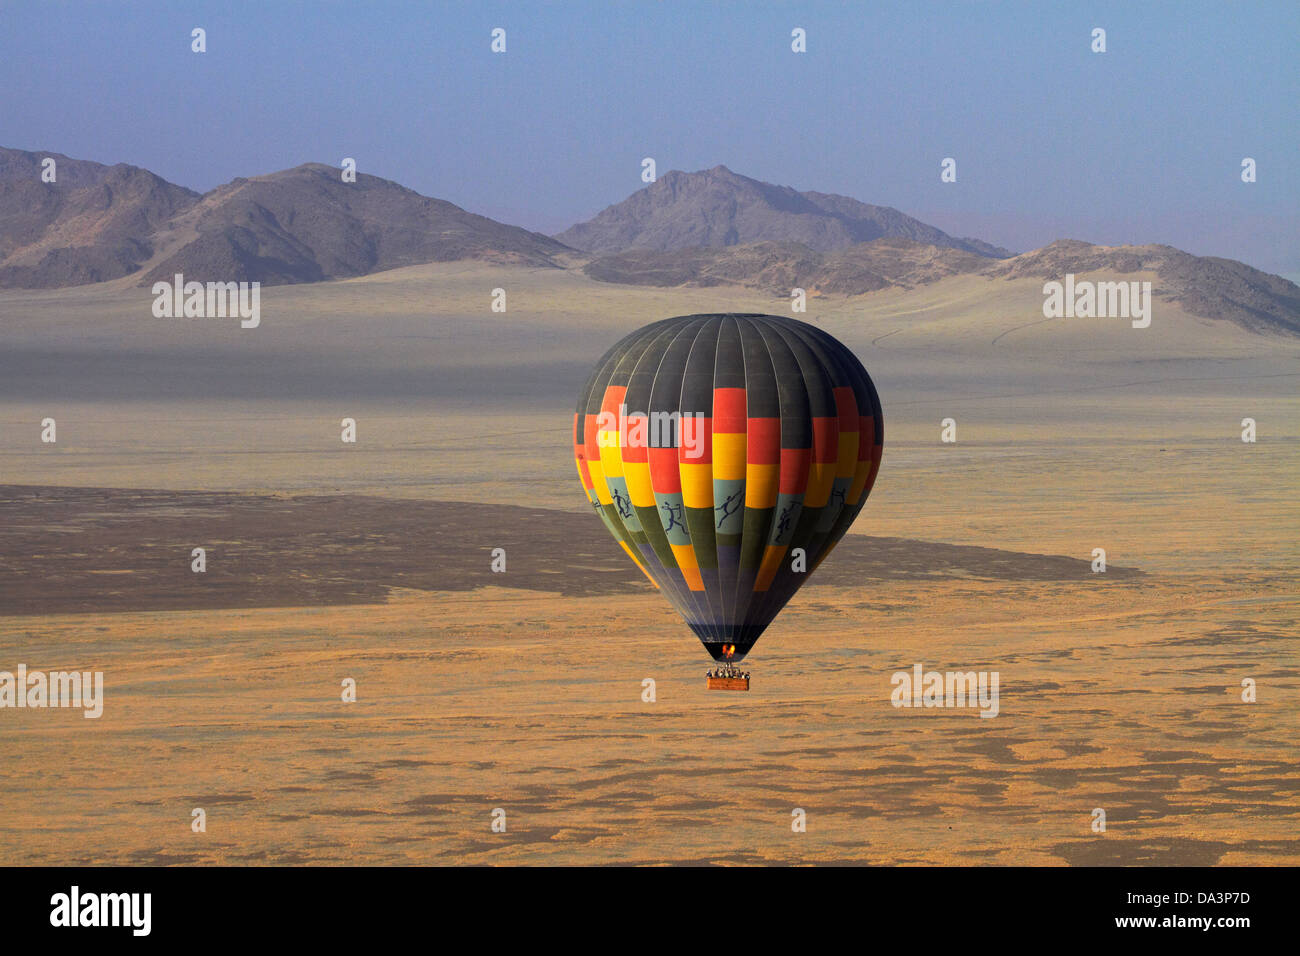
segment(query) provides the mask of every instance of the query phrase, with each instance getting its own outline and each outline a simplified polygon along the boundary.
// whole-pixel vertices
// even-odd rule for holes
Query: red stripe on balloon
[[[649,448],[648,457],[652,488],[656,494],[679,494],[681,490],[681,480],[677,448]]]
[[[740,387],[714,388],[713,413],[713,429],[715,433],[742,433],[746,431],[746,413],[747,403],[745,389]]]
[[[811,449],[780,449],[780,474],[779,493],[797,495],[806,491],[810,467]]]
[[[761,465],[773,465],[778,463],[781,457],[780,438],[780,419],[774,417],[770,418],[747,418],[746,460],[748,464]]]
[[[648,462],[649,427],[647,415],[642,414],[629,414],[626,419],[627,425],[626,441],[622,441],[622,458],[625,463],[644,463]]]
[[[815,460],[820,463],[832,463],[838,460],[840,422],[839,418],[819,417],[813,419],[813,448],[815,455]]]

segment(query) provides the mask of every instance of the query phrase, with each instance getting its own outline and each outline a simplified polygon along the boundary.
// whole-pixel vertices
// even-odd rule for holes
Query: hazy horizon
[[[1062,237],[1104,244],[1166,243],[1199,255],[1223,256],[1293,277],[1300,273],[1300,196],[1288,167],[1300,149],[1296,60],[1300,7],[1285,3],[1101,6],[1086,12],[1021,3],[936,9],[921,23],[907,4],[861,10],[821,3],[778,5],[538,6],[388,3],[310,8],[237,4],[200,14],[157,4],[8,8],[9,29],[0,38],[0,78],[12,93],[0,107],[4,144],[106,163],[128,162],[203,193],[234,178],[354,156],[360,170],[501,221],[552,235],[641,189],[640,162],[653,156],[659,173],[724,166],[753,179],[891,206],[946,231],[1026,252]],[[940,183],[940,162],[957,159],[957,183]],[[207,53],[190,52],[192,28],[207,30]],[[1092,28],[1106,29],[1107,53],[1090,52]],[[1257,160],[1258,182],[1241,182],[1242,158]],[[491,53],[491,30],[507,30],[507,52]],[[807,53],[790,51],[794,27],[807,30]]]

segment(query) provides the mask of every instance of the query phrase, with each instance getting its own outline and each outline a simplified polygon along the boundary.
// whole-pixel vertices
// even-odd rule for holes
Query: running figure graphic
[[[744,494],[743,489],[727,497],[721,505],[715,506],[715,511],[721,510],[722,514],[718,520],[717,527],[720,528],[723,522],[740,507],[736,500]]]
[[[776,541],[779,541],[790,529],[791,516],[798,505],[796,502],[791,502],[782,510],[778,520]]]
[[[622,496],[618,487],[612,490],[612,496],[620,517],[625,519],[631,517],[632,513],[630,506],[630,501]]]
[[[673,504],[665,502],[660,506],[668,511],[669,523],[664,532],[670,532],[675,525],[685,532],[687,531],[682,521],[682,513],[683,505],[679,504]]]

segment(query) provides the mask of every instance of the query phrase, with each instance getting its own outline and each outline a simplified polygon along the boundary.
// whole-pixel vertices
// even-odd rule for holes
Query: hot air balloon
[[[777,614],[843,536],[866,501],[881,463],[883,423],[877,392],[862,364],[848,348],[820,328],[790,318],[757,314],[697,314],[666,319],[641,328],[620,340],[598,361],[579,398],[574,421],[574,451],[578,472],[590,503],[619,544],[678,611],[720,667],[708,672],[710,688],[748,689],[748,676],[736,668]]]

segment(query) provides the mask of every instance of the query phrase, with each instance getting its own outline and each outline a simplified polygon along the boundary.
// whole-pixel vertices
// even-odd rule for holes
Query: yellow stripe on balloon
[[[776,545],[769,545],[766,549],[754,585],[754,591],[759,592],[766,591],[770,586],[787,550],[786,546]]]
[[[839,454],[836,471],[836,477],[848,477],[854,475],[857,463],[859,432],[841,432],[839,436]]]
[[[710,463],[679,464],[681,481],[683,504],[689,508],[713,508],[713,467]]]
[[[690,591],[703,591],[704,587],[694,550],[691,545],[680,545],[672,544],[671,548]]]
[[[779,488],[780,468],[779,464],[751,464],[746,467],[745,505],[749,508],[762,509],[775,507]]]
[[[623,477],[623,463],[618,433],[614,431],[609,432],[598,432],[598,443],[603,473],[608,478]]]
[[[657,508],[651,481],[649,464],[645,462],[636,462],[626,461],[624,465],[624,475],[632,504],[637,507]]]
[[[804,507],[820,508],[826,505],[835,477],[835,462],[811,462],[808,482],[804,500]]]
[[[720,480],[732,480],[743,479],[746,474],[746,455],[747,449],[745,433],[724,433],[714,432],[712,449],[713,465],[713,478]]]
[[[604,505],[612,504],[612,497],[604,478],[603,469],[599,461],[593,459],[588,461],[588,468],[593,482],[593,486],[600,503]]]

